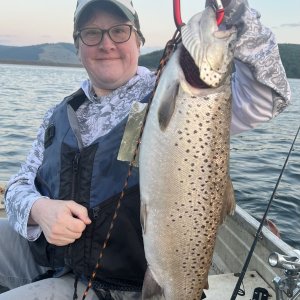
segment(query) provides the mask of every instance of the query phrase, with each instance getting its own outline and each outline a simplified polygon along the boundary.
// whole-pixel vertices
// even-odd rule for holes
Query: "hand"
[[[88,216],[87,208],[73,201],[57,200],[53,200],[44,198],[40,198],[33,204],[31,211],[31,222],[40,225],[47,241],[52,244],[59,246],[64,246],[73,243],[77,239],[81,237],[82,233],[86,227],[91,221]]]

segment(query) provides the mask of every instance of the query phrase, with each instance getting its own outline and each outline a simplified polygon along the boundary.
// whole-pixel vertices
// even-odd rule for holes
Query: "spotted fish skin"
[[[232,186],[228,172],[231,112],[230,64],[232,60],[232,51],[228,45],[236,37],[232,32],[223,42],[224,46],[217,51],[224,51],[218,56],[224,58],[221,75],[216,77],[206,70],[205,77],[210,79],[208,84],[214,88],[201,89],[193,88],[186,82],[179,63],[182,46],[178,48],[172,56],[163,73],[150,108],[141,142],[139,163],[140,169],[141,219],[145,253],[148,265],[143,287],[143,299],[156,299],[179,300],[200,299],[203,289],[206,285],[218,227],[228,213],[233,212],[235,206]],[[210,20],[215,16],[209,7],[195,19],[201,19],[201,24],[215,24]],[[206,47],[215,40],[209,37],[200,42]],[[195,61],[200,70],[203,60],[199,59],[199,64]],[[201,28],[205,31],[212,28]],[[198,28],[193,22],[192,27]],[[211,79],[216,78],[216,83]]]

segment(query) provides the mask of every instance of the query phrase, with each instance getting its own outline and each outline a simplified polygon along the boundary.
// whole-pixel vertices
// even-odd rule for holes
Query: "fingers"
[[[91,220],[89,219],[87,209],[81,205],[73,201],[52,200],[43,198],[36,201],[31,210],[31,218],[39,225],[40,225],[47,241],[52,244],[59,246],[63,246],[72,243],[77,239],[80,238],[87,225],[91,223]]]
[[[81,237],[83,231],[74,231],[74,227],[71,225],[66,225],[70,227],[69,228],[60,224],[56,224],[49,230],[43,230],[45,236],[47,240],[50,244],[53,244],[59,246],[64,246],[73,243],[77,239]]]
[[[89,219],[87,209],[81,205],[80,205],[73,201],[69,201],[71,202],[68,202],[68,206],[72,214],[82,221],[85,225],[87,225],[91,223],[91,220]]]

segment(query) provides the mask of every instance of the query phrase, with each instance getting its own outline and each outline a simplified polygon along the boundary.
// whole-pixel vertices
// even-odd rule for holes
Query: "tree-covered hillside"
[[[6,46],[0,45],[0,62],[17,63],[26,63],[39,64],[76,65],[80,65],[76,52],[74,45],[70,43],[55,43],[51,44],[44,44],[29,46]]]
[[[291,78],[300,78],[300,45],[298,44],[279,44],[279,49],[282,61],[286,71],[288,77]]]
[[[19,47],[13,46],[0,46],[0,63],[39,64],[62,65],[60,66],[67,65],[80,66],[80,63],[76,54],[76,50],[73,44],[69,43],[57,43],[55,44],[45,44],[30,46]],[[287,76],[290,78],[300,78],[300,44],[279,44],[279,49],[283,64],[286,70]],[[145,66],[153,70],[157,68],[158,64],[164,50],[160,50],[145,54],[140,56],[139,63],[140,65]]]

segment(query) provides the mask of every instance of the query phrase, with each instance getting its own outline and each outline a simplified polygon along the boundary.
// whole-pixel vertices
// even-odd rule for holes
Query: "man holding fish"
[[[226,214],[234,210],[233,189],[228,175],[229,135],[247,130],[278,115],[289,103],[290,91],[273,34],[259,22],[259,13],[249,8],[246,0],[224,0],[225,16],[221,26],[217,26],[212,1],[207,1],[207,8],[193,17],[182,29],[182,42],[173,54],[161,76],[147,119],[141,144],[139,168],[133,167],[124,194],[123,189],[128,173],[129,163],[117,159],[119,149],[130,108],[134,101],[148,102],[155,83],[155,75],[146,68],[138,66],[139,49],[144,40],[137,13],[130,0],[78,0],[74,18],[74,41],[79,57],[89,76],[82,84],[80,89],[47,112],[26,162],[8,184],[5,201],[9,224],[6,219],[0,219],[0,284],[12,290],[0,295],[0,299],[69,299],[82,296],[86,299],[200,299],[207,282],[207,277],[217,229]],[[116,216],[116,207],[121,193],[123,199]],[[231,77],[231,62],[235,69]],[[188,66],[182,63],[188,58]],[[196,71],[191,73],[190,64]]]

